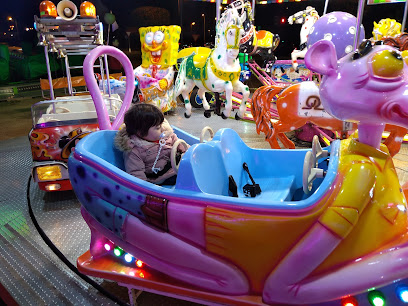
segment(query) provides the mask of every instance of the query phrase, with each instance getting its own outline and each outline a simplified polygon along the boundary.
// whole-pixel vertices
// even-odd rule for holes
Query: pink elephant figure
[[[407,214],[407,203],[391,157],[386,146],[381,144],[381,136],[386,123],[408,127],[408,67],[403,54],[392,47],[383,45],[374,45],[369,41],[364,41],[356,51],[338,60],[335,47],[331,41],[321,40],[311,46],[305,57],[305,62],[308,68],[323,75],[319,91],[324,109],[339,119],[358,123],[358,139],[348,139],[341,141],[339,153],[338,184],[339,192],[318,220],[282,260],[266,279],[263,294],[263,301],[267,303],[311,303],[316,301],[314,294],[318,295],[329,291],[335,295],[354,294],[361,292],[368,288],[391,282],[398,271],[398,278],[407,278],[408,270],[405,259],[408,253],[406,237],[408,223]],[[349,250],[351,255],[358,248],[360,253],[357,260],[351,256],[349,260],[349,266],[340,268],[327,275],[320,273],[329,266],[347,262],[347,258],[338,259],[338,251]],[[347,290],[340,291],[343,283]]]
[[[356,51],[345,56],[337,62],[335,47],[330,41],[322,40],[312,46],[305,57],[305,61],[308,68],[323,75],[320,91],[321,100],[324,108],[335,117],[341,120],[353,121],[358,123],[359,141],[372,146],[378,149],[380,147],[381,135],[386,124],[391,124],[408,127],[408,73],[408,66],[403,62],[407,60],[407,53],[404,60],[402,53],[392,47],[384,45],[374,45],[368,40],[362,42]]]

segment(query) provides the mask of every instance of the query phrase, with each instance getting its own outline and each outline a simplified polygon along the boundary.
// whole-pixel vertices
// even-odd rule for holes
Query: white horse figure
[[[250,94],[248,86],[244,85],[239,79],[241,69],[237,57],[239,53],[240,40],[244,37],[243,22],[246,18],[245,14],[240,14],[236,8],[230,7],[223,13],[216,26],[216,35],[215,48],[211,49],[207,48],[200,48],[197,54],[194,53],[184,58],[180,66],[178,75],[175,83],[176,97],[182,94],[185,104],[185,118],[191,117],[191,105],[189,99],[189,94],[196,85],[199,89],[197,94],[202,101],[205,111],[204,116],[211,117],[210,107],[205,96],[205,92],[211,92],[220,93],[225,92],[226,102],[225,108],[221,115],[224,119],[229,118],[232,108],[232,95],[233,91],[242,93],[243,96],[239,110],[235,117],[237,119],[243,118],[246,110],[246,102]]]
[[[292,64],[293,68],[296,70],[298,66],[297,59],[300,58],[304,58],[307,51],[307,40],[309,32],[314,23],[319,19],[319,15],[315,8],[311,7],[312,6],[307,6],[305,10],[296,13],[288,17],[288,23],[292,25],[293,24],[302,24],[300,35],[300,43],[299,50],[295,49],[291,54]]]

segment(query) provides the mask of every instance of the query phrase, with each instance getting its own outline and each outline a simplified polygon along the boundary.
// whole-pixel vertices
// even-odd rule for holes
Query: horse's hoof
[[[211,111],[210,110],[206,110],[204,111],[204,115],[206,118],[210,118],[211,116]]]
[[[222,119],[224,119],[224,120],[228,118],[229,117],[225,116],[225,115],[222,111],[221,114]]]
[[[238,114],[237,112],[235,115],[235,119],[237,120],[241,120],[241,118]]]
[[[191,117],[191,113],[190,115],[187,115],[187,113],[184,113],[185,118],[190,118]]]

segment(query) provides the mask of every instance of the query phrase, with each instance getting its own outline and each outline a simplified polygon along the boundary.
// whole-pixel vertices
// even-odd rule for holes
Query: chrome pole
[[[405,28],[407,16],[408,8],[408,1],[406,0],[405,3],[404,12],[402,24],[401,32],[405,32]]]
[[[327,9],[329,0],[325,0],[325,4],[323,14],[324,16],[327,12]]]
[[[49,84],[50,90],[50,96],[51,100],[53,100],[55,99],[53,86],[52,82],[52,78],[51,73],[49,60],[48,51],[48,46],[46,45],[44,45],[44,50],[46,62],[46,66],[47,70]],[[55,111],[55,104],[54,106],[54,113]]]
[[[367,0],[359,0],[359,4],[357,18],[356,30],[356,34],[354,38],[354,50],[357,49],[358,41],[360,34],[361,30],[360,27],[362,23],[363,14],[365,2]]]
[[[68,55],[66,55],[65,58],[65,62],[67,78],[67,82],[69,94],[72,96],[74,95],[73,92],[72,81],[71,76],[69,63],[68,59]]]
[[[221,0],[216,0],[216,17],[217,23],[220,17],[220,12]]]

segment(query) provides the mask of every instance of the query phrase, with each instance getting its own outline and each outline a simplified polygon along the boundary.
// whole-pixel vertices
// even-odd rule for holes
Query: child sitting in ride
[[[170,158],[172,147],[178,138],[160,110],[156,106],[149,104],[136,104],[127,111],[124,117],[125,127],[118,131],[115,138],[115,145],[119,150],[123,151],[124,161],[126,172],[141,179],[160,185],[175,185],[177,174],[172,168]],[[180,146],[177,152],[184,153],[185,151],[184,146]]]

